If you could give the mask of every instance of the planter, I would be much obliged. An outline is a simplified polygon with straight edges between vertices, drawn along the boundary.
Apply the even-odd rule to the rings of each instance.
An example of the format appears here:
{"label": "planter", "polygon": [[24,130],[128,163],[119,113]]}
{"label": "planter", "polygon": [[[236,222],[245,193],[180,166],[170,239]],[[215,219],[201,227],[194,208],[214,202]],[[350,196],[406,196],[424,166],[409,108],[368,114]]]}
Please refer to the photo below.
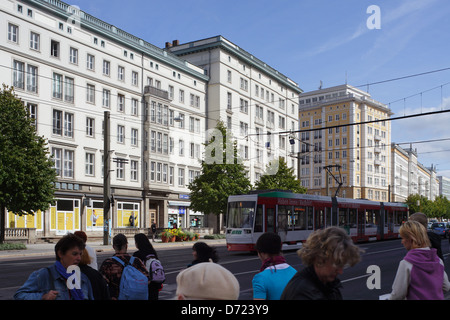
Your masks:
{"label": "planter", "polygon": [[170,239],[164,236],[162,236],[161,239],[163,243],[167,243],[169,240]]}

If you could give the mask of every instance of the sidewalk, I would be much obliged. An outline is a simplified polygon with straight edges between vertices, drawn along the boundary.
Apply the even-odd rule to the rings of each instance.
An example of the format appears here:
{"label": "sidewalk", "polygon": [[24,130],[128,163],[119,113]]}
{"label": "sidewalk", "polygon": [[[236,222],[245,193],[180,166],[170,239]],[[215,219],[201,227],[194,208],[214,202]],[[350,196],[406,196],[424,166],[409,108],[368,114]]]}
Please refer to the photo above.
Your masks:
{"label": "sidewalk", "polygon": [[[4,258],[11,258],[27,256],[27,257],[34,256],[54,256],[55,254],[54,248],[57,243],[43,243],[39,244],[26,244],[27,250],[0,250],[0,260]],[[160,239],[155,240],[155,242],[151,242],[156,251],[184,247],[191,248],[196,241],[176,242],[166,243],[162,243]],[[112,245],[103,245],[103,241],[91,242],[88,241],[87,244],[95,249],[97,253],[113,253],[114,251]],[[196,240],[201,241],[214,246],[227,244],[225,239],[202,239]],[[128,248],[129,253],[137,250],[133,239],[129,239]]]}

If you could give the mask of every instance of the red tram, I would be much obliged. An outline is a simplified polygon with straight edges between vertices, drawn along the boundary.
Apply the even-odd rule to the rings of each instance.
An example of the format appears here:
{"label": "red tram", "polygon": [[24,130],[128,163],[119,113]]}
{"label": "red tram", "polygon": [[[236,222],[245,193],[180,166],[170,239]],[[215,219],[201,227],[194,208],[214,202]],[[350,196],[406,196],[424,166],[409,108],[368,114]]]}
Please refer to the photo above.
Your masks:
{"label": "red tram", "polygon": [[402,223],[408,219],[408,206],[403,203],[378,202],[360,199],[353,199],[300,194],[283,191],[268,191],[251,193],[246,195],[230,195],[228,200],[226,238],[228,251],[254,251],[254,246],[259,236],[265,232],[274,232],[279,234],[283,242],[283,250],[300,248],[311,232],[315,230],[331,226],[338,226],[345,229],[354,242],[376,241],[397,238],[399,237],[398,230]]}

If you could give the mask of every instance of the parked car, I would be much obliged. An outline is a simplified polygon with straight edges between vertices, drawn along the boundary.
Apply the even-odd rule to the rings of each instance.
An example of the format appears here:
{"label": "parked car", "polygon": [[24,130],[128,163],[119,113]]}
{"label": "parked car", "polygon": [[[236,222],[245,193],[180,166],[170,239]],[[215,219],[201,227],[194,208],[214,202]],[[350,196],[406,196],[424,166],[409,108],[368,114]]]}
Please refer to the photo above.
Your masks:
{"label": "parked car", "polygon": [[435,233],[439,235],[444,238],[445,238],[449,235],[450,227],[449,223],[447,222],[436,222],[431,225],[431,230]]}

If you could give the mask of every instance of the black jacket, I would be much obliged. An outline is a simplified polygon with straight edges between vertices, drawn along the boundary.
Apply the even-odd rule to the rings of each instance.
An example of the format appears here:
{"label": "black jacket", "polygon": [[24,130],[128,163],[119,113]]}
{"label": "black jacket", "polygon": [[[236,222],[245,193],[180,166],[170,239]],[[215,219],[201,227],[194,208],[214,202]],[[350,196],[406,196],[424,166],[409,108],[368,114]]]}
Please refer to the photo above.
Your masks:
{"label": "black jacket", "polygon": [[325,285],[318,279],[313,266],[305,268],[297,273],[289,282],[282,293],[281,300],[342,300],[342,296],[340,290],[341,284],[339,279],[337,279],[332,282]]}
{"label": "black jacket", "polygon": [[431,243],[431,248],[435,248],[437,250],[437,254],[442,261],[444,262],[445,260],[444,261],[441,245],[441,237],[437,234],[431,231],[427,231],[428,236]]}

